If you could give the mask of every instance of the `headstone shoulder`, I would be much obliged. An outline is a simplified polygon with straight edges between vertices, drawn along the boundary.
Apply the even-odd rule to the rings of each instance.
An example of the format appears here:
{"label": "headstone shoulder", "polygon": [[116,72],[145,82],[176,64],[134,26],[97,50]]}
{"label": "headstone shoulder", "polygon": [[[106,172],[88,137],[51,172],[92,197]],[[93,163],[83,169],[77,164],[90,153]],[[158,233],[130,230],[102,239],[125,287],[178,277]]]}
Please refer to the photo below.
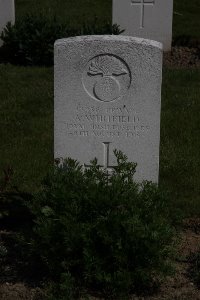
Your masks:
{"label": "headstone shoulder", "polygon": [[123,35],[124,36],[116,35],[88,35],[84,36],[79,36],[67,38],[60,39],[56,40],[54,45],[57,46],[65,44],[83,42],[106,41],[110,42],[114,41],[114,42],[118,41],[121,42],[125,42],[137,44],[142,45],[155,47],[160,49],[163,50],[163,44],[157,41],[136,37],[127,36]]}

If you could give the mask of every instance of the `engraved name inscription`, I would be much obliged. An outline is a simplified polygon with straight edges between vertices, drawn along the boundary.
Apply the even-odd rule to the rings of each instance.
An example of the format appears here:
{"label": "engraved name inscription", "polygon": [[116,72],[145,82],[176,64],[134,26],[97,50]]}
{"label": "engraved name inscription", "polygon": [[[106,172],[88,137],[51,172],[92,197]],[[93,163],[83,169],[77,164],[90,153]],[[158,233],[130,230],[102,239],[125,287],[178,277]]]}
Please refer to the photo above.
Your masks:
{"label": "engraved name inscription", "polygon": [[66,132],[68,136],[75,137],[97,137],[114,138],[118,138],[123,137],[132,139],[133,138],[138,138],[146,135],[150,130],[150,126],[143,121],[133,107],[126,107],[125,105],[120,107],[103,108],[103,109],[99,106],[94,107],[92,106],[85,106],[78,104],[74,113],[71,119],[66,124]]}

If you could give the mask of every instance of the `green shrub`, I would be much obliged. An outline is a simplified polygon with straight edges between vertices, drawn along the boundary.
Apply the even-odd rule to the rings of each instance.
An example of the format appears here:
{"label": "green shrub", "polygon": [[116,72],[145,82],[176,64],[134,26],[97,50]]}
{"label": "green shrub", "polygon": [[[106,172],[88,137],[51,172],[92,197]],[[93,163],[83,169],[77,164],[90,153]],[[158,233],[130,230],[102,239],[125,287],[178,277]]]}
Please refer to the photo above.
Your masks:
{"label": "green shrub", "polygon": [[32,217],[26,203],[31,201],[32,195],[25,192],[20,191],[17,187],[12,185],[13,169],[10,167],[8,167],[3,170],[3,175],[0,179],[0,227],[14,230],[19,229],[20,226],[24,227],[24,223],[26,226],[32,222]]}
{"label": "green shrub", "polygon": [[[31,248],[46,269],[46,273],[56,285],[53,289],[55,299],[74,299],[82,289],[101,293],[108,298],[113,297],[117,299],[125,298],[129,293],[153,287],[161,276],[167,274],[170,256],[172,252],[173,229],[170,224],[166,198],[163,192],[155,185],[149,182],[138,184],[133,181],[136,165],[127,161],[127,157],[120,152],[115,151],[118,165],[110,175],[98,165],[96,158],[92,163],[92,167],[85,170],[77,161],[67,158],[61,166],[56,166],[48,175],[44,181],[42,190],[35,197],[30,208],[32,213],[35,217],[34,236],[31,242]],[[65,296],[67,290],[70,297]]]}
{"label": "green shrub", "polygon": [[80,35],[103,34],[118,34],[122,32],[117,25],[113,25],[106,23],[99,26],[96,17],[91,24],[84,24],[79,28],[73,28],[67,23],[63,23],[55,17],[47,17],[43,15],[28,15],[17,21],[14,26],[9,22],[1,35],[1,38],[4,43],[0,50],[0,62],[8,62],[13,64],[26,65],[40,65],[49,66],[53,65],[53,46],[56,39]]}

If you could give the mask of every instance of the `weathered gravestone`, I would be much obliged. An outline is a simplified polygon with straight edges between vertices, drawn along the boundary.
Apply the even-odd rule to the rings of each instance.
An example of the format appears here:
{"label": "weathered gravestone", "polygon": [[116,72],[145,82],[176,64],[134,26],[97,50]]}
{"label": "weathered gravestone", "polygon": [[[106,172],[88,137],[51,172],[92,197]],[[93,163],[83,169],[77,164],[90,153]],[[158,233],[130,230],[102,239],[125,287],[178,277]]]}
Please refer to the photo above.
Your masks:
{"label": "weathered gravestone", "polygon": [[172,29],[173,7],[173,0],[113,0],[113,23],[119,24],[121,28],[125,30],[124,34],[126,35],[133,36],[155,40],[163,43],[163,47],[164,51],[168,51],[171,49],[172,35]]}
{"label": "weathered gravestone", "polygon": [[107,168],[111,168],[116,165],[116,159],[113,153],[114,149],[123,151],[128,157],[129,161],[138,162],[137,171],[134,178],[139,181],[144,180],[158,181],[159,157],[160,117],[161,93],[162,45],[157,42],[136,38],[120,36],[85,36],[58,40],[55,44],[55,105],[54,109],[55,115],[54,123],[55,129],[54,136],[55,146],[54,153],[56,158],[72,157],[89,167],[91,159],[98,158],[99,164]]}
{"label": "weathered gravestone", "polygon": [[[7,23],[10,22],[13,24],[14,24],[15,20],[15,11],[14,0],[0,0],[0,34],[1,34],[3,30],[6,26]],[[0,47],[3,43],[1,39],[0,38]]]}

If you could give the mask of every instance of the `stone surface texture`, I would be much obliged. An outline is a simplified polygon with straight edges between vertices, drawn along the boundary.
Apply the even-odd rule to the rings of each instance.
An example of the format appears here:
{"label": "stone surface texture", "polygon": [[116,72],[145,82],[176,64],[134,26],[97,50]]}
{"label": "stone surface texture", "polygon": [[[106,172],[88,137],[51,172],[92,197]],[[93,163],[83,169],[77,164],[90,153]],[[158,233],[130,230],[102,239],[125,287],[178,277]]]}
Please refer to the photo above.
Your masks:
{"label": "stone surface texture", "polygon": [[123,36],[84,36],[58,40],[55,44],[55,65],[54,69],[55,83],[54,124],[54,152],[55,158],[61,158],[72,157],[89,167],[90,161],[96,157],[100,165],[109,169],[116,165],[116,159],[113,153],[114,149],[121,150],[127,155],[129,160],[138,163],[135,179],[139,181],[146,180],[158,182],[159,162],[160,119],[161,97],[162,63],[162,47],[160,43],[148,40]]}
{"label": "stone surface texture", "polygon": [[[0,35],[1,33],[8,22],[11,22],[13,25],[15,21],[15,9],[14,0],[0,0]],[[0,47],[3,43],[1,39],[0,38]]]}
{"label": "stone surface texture", "polygon": [[120,29],[125,29],[124,35],[137,37],[149,39],[157,41],[163,43],[163,47],[164,51],[170,51],[171,47],[172,37],[172,30],[173,8],[173,0],[113,0],[113,24],[117,23],[122,28]]}

